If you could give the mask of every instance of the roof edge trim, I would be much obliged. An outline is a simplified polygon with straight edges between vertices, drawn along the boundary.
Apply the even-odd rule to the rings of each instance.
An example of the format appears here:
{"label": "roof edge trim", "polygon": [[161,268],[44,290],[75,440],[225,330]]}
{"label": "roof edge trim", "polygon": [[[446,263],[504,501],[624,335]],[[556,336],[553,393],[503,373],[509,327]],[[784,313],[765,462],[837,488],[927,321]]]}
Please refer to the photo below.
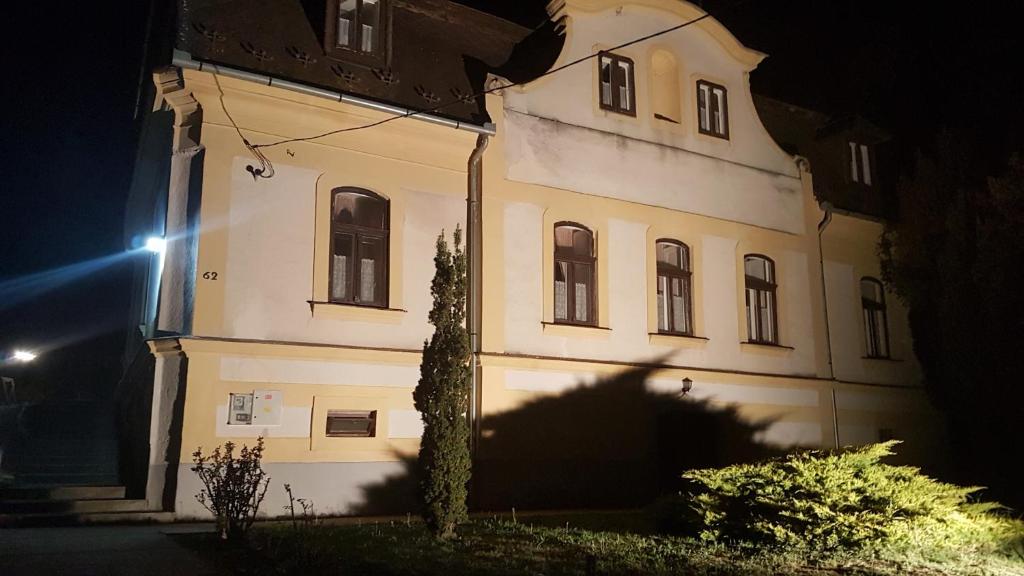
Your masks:
{"label": "roof edge trim", "polygon": [[286,90],[375,110],[397,116],[404,117],[474,133],[493,136],[497,133],[495,124],[488,122],[480,125],[444,118],[413,109],[409,109],[329,90],[259,74],[249,72],[213,63],[194,60],[188,52],[176,49],[173,54],[172,65],[252,82],[268,86],[275,86]]}

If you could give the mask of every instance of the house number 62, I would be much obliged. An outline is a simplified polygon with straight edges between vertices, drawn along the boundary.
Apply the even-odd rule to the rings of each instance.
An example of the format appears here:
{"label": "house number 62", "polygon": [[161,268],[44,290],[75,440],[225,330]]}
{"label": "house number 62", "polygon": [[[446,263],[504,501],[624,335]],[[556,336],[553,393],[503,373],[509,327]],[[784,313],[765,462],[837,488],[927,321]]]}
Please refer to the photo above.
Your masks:
{"label": "house number 62", "polygon": [[203,273],[202,278],[206,280],[210,280],[215,281],[218,279],[218,273],[216,272],[208,271]]}

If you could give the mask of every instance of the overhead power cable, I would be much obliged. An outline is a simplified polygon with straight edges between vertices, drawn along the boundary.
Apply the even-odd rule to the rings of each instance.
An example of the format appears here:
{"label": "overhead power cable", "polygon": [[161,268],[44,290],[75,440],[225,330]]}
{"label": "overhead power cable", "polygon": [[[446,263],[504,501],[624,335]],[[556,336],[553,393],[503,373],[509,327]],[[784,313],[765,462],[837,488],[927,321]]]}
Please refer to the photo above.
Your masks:
{"label": "overhead power cable", "polygon": [[[710,17],[710,14],[706,13],[698,17],[682,23],[579,58],[552,69],[530,80],[496,86],[456,100],[450,101],[428,109],[408,112],[361,125],[333,130],[312,136],[291,138],[260,144],[252,144],[242,134],[240,129],[224,108],[226,114],[248,150],[252,153],[259,163],[259,167],[246,167],[254,177],[270,178],[273,174],[273,165],[259,149],[275,147],[286,144],[311,141],[338,134],[369,129],[404,118],[433,113],[468,100],[473,100],[510,87],[521,86],[545,77],[550,76],[577,65],[598,57],[602,54],[622,49],[690,26]],[[223,108],[223,92],[221,92],[221,104]]]}

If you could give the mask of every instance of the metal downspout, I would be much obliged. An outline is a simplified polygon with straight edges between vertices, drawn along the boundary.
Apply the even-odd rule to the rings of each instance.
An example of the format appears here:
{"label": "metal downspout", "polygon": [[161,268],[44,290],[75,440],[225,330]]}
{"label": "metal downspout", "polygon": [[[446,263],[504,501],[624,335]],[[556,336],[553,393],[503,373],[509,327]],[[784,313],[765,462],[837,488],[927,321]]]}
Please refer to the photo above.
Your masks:
{"label": "metal downspout", "polygon": [[468,266],[467,277],[467,326],[469,334],[472,360],[469,415],[471,432],[470,437],[471,456],[475,458],[480,429],[480,407],[481,397],[480,390],[482,369],[480,364],[482,313],[482,229],[481,206],[483,181],[482,174],[482,157],[489,143],[489,135],[479,133],[476,145],[468,160],[467,230],[466,234]]}
{"label": "metal downspout", "polygon": [[[824,213],[823,219],[817,226],[818,234],[819,266],[824,314],[826,347],[829,372],[829,377],[834,383],[835,377],[831,344],[829,316],[823,252],[823,233],[832,221],[832,204],[826,201],[819,204]],[[831,392],[833,423],[833,427],[836,449],[840,448],[836,392],[833,384]]]}

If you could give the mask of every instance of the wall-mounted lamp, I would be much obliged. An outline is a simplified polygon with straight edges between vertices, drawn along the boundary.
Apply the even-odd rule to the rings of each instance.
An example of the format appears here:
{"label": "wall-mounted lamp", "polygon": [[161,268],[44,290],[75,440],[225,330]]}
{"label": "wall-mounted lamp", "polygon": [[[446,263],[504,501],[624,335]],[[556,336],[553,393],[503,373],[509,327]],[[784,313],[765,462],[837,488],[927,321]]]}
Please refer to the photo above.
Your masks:
{"label": "wall-mounted lamp", "polygon": [[162,237],[154,236],[146,239],[144,246],[147,251],[158,254],[162,254],[166,249],[166,240]]}
{"label": "wall-mounted lamp", "polygon": [[681,396],[685,396],[692,388],[693,382],[689,377],[684,377],[681,382],[682,383]]}
{"label": "wall-mounted lamp", "polygon": [[29,351],[23,350],[15,350],[12,355],[11,358],[15,361],[23,363],[28,363],[33,361],[37,358],[37,354]]}

